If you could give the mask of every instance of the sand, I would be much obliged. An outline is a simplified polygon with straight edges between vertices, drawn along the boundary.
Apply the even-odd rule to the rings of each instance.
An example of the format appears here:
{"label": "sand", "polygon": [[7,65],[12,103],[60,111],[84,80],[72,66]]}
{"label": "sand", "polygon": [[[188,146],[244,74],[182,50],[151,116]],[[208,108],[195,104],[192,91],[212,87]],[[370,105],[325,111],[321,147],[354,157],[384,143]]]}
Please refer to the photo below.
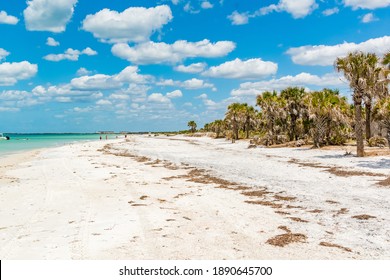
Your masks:
{"label": "sand", "polygon": [[386,156],[359,158],[346,154],[344,149],[318,150],[303,148],[262,148],[248,149],[248,141],[239,141],[233,144],[223,139],[177,136],[169,137],[132,136],[126,139],[81,143],[8,156],[0,161],[0,259],[137,259],[141,260],[158,259],[202,260],[219,259],[390,259],[390,158]]}

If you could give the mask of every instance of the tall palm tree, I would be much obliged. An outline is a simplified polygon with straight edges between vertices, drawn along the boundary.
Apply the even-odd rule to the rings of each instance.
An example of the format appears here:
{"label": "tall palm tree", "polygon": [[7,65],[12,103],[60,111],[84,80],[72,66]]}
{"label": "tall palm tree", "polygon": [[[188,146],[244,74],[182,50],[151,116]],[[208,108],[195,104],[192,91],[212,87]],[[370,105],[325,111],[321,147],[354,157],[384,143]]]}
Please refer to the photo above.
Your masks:
{"label": "tall palm tree", "polygon": [[250,134],[250,130],[254,127],[254,123],[256,119],[256,111],[253,106],[249,106],[247,103],[243,103],[241,107],[242,112],[244,120],[244,129],[246,133],[246,139],[248,139]]}
{"label": "tall palm tree", "polygon": [[226,113],[225,118],[227,122],[230,126],[232,131],[232,142],[233,142],[239,138],[239,124],[242,105],[243,104],[237,103],[233,103],[228,106],[228,110]]}
{"label": "tall palm tree", "polygon": [[257,105],[261,108],[261,112],[263,117],[266,121],[267,131],[268,137],[270,140],[270,144],[273,144],[275,141],[276,133],[275,129],[277,122],[281,123],[284,119],[284,112],[283,108],[285,107],[285,100],[281,98],[278,95],[276,91],[271,92],[267,91],[257,96]]}
{"label": "tall palm tree", "polygon": [[286,109],[289,115],[290,124],[289,129],[289,135],[290,141],[297,140],[297,121],[302,114],[305,107],[304,100],[306,94],[304,88],[294,87],[289,87],[281,91],[281,97],[285,99],[287,103]]}
{"label": "tall palm tree", "polygon": [[196,130],[197,126],[196,122],[192,120],[193,121],[189,121],[187,125],[190,129],[193,134]]}
{"label": "tall palm tree", "polygon": [[366,73],[366,89],[364,97],[365,110],[366,118],[366,138],[367,140],[371,138],[371,123],[372,107],[374,106],[374,102],[376,98],[381,98],[385,96],[387,92],[387,87],[385,83],[384,75],[384,67],[379,63],[380,61],[378,57],[374,54],[368,54]]}
{"label": "tall palm tree", "polygon": [[335,62],[335,67],[338,72],[343,72],[344,76],[349,82],[350,87],[353,91],[353,96],[352,94],[355,110],[355,132],[357,144],[357,157],[364,157],[364,141],[363,136],[362,113],[362,106],[363,98],[365,97],[368,86],[370,82],[369,79],[369,74],[372,70],[371,66],[374,59],[375,61],[375,54],[369,53],[357,52],[349,53],[345,58],[337,58]]}
{"label": "tall palm tree", "polygon": [[312,130],[314,145],[317,148],[321,147],[323,144],[331,142],[331,138],[335,136],[340,136],[340,132],[344,127],[348,125],[349,121],[347,111],[348,113],[349,106],[345,97],[340,97],[338,90],[322,89],[324,90],[314,92],[305,96],[305,103],[307,104],[312,124]]}

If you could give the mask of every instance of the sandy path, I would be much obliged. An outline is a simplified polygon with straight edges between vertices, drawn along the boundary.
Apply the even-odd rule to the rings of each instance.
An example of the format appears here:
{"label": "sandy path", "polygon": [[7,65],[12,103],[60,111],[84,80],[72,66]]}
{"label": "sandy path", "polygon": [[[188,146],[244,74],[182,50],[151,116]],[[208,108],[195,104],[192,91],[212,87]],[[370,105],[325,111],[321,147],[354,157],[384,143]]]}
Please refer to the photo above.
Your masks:
{"label": "sandy path", "polygon": [[[24,158],[4,160],[0,166],[0,258],[5,259],[306,259],[389,258],[389,189],[376,187],[375,182],[385,179],[390,169],[379,164],[374,171],[372,167],[385,158],[364,159],[368,168],[355,160],[338,157],[319,158],[314,154],[297,153],[293,150],[248,150],[245,143],[231,144],[222,140],[213,140],[205,138],[193,139],[178,137],[174,140],[162,138],[132,137],[131,141],[92,142],[45,150],[34,156],[24,154]],[[360,176],[340,177],[317,167],[301,166],[313,158],[325,166],[335,162],[344,168],[376,173],[376,176]],[[352,219],[352,215],[368,214],[376,217],[368,220]],[[254,196],[242,195],[243,191],[260,191]],[[283,247],[275,246],[287,240],[297,241]],[[334,151],[321,151],[321,155],[336,156]],[[112,144],[102,149],[106,143]]]}

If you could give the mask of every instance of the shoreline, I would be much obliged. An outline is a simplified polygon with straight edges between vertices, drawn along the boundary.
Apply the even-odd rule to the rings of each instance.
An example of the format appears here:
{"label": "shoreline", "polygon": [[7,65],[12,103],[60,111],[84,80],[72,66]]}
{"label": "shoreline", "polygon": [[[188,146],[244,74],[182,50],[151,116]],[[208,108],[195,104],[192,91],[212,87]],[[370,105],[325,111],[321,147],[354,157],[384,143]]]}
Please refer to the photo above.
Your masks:
{"label": "shoreline", "polygon": [[390,209],[386,205],[390,194],[388,185],[380,186],[379,182],[386,182],[390,169],[390,161],[387,157],[363,158],[345,157],[340,150],[307,150],[296,148],[264,149],[248,149],[245,142],[230,143],[224,140],[178,136],[170,137],[132,136],[128,140],[118,139],[71,144],[20,154],[16,158],[8,157],[0,163],[0,197],[2,208],[0,216],[0,255],[1,259],[390,259],[389,224]]}

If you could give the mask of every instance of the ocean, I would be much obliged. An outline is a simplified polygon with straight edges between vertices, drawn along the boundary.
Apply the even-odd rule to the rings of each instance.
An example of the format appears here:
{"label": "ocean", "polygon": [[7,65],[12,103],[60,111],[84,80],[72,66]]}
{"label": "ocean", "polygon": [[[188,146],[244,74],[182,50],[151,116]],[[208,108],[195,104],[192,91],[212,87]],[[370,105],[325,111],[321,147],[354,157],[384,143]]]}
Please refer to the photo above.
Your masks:
{"label": "ocean", "polygon": [[[71,143],[85,141],[90,141],[99,140],[101,135],[104,140],[106,135],[94,134],[28,134],[11,134],[5,133],[4,136],[9,136],[11,140],[5,141],[0,141],[0,156],[14,153],[22,151],[34,150],[35,149],[43,148],[60,146]],[[113,139],[117,136],[113,134],[109,134],[106,136],[110,139]]]}

